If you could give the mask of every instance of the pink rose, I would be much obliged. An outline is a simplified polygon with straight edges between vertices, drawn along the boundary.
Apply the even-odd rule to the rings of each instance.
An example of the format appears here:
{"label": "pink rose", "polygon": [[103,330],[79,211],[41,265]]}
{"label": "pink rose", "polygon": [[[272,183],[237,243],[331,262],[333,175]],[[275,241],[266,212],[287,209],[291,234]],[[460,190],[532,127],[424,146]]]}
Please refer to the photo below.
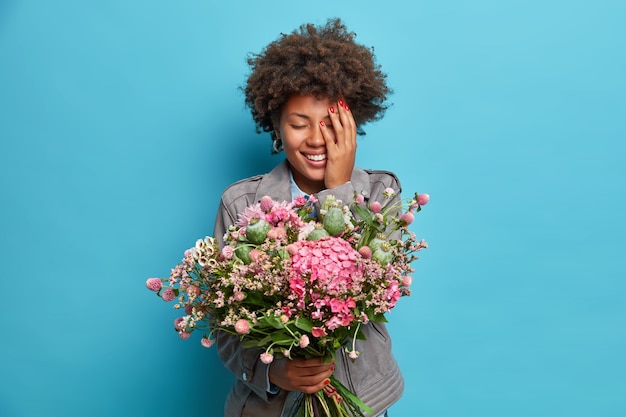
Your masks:
{"label": "pink rose", "polygon": [[260,360],[265,364],[269,364],[273,361],[274,357],[272,354],[266,352],[261,354],[260,355]]}
{"label": "pink rose", "polygon": [[250,328],[250,324],[247,320],[243,319],[239,319],[235,324],[234,328],[237,333],[242,334],[246,334],[249,332]]}
{"label": "pink rose", "polygon": [[204,337],[201,339],[201,343],[203,347],[208,348],[212,347],[213,343],[214,345],[214,340],[210,339],[206,337]]}
{"label": "pink rose", "polygon": [[162,287],[162,282],[160,278],[149,278],[146,282],[146,287],[150,290],[156,292],[158,292]]}
{"label": "pink rose", "polygon": [[301,348],[306,348],[310,343],[310,341],[308,335],[304,334],[305,335],[302,335],[300,339],[299,344]]}

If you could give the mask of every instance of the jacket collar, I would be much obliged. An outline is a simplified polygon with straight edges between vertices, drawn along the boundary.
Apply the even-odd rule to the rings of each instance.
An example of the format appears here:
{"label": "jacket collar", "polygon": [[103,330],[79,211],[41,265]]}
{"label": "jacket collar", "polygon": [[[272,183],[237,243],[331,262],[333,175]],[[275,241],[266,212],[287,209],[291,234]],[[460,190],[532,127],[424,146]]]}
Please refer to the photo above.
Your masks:
{"label": "jacket collar", "polygon": [[[269,173],[263,176],[259,184],[255,197],[256,203],[264,196],[271,196],[273,199],[281,201],[292,201],[290,182],[290,177],[289,166],[286,159],[280,163]],[[368,173],[360,168],[354,167],[351,177],[351,182],[355,190],[369,200],[371,191]]]}

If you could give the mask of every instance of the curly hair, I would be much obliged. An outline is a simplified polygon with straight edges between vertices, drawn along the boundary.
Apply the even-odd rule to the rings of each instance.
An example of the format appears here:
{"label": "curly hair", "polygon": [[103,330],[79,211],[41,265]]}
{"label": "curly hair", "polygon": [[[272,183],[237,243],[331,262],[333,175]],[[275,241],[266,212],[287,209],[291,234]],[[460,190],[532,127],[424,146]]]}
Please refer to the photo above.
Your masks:
{"label": "curly hair", "polygon": [[356,34],[348,31],[340,19],[329,19],[323,27],[307,23],[288,35],[284,34],[264,48],[260,54],[250,54],[247,60],[251,72],[244,87],[246,104],[250,109],[258,131],[271,132],[272,139],[275,139],[274,124],[278,119],[282,107],[291,95],[296,94],[325,96],[334,101],[343,98],[348,103],[357,124],[359,134],[363,136],[362,124],[382,118],[387,108],[384,101],[391,92],[386,83],[386,76],[376,62],[373,50],[355,42]]}

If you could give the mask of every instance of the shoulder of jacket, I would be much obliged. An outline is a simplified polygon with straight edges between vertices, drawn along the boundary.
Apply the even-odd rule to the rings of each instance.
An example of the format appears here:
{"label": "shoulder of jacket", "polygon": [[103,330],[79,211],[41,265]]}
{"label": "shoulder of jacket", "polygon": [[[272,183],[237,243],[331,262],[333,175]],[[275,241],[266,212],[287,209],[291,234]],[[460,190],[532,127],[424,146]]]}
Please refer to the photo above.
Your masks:
{"label": "shoulder of jacket", "polygon": [[250,194],[255,194],[260,182],[265,175],[257,175],[248,178],[242,179],[231,184],[223,191],[222,196],[222,200],[225,205],[229,206],[233,201],[246,196]]}
{"label": "shoulder of jacket", "polygon": [[370,176],[370,181],[383,182],[393,183],[394,182],[399,184],[400,182],[399,178],[397,177],[395,173],[388,171],[384,170],[380,170],[364,169],[364,171]]}

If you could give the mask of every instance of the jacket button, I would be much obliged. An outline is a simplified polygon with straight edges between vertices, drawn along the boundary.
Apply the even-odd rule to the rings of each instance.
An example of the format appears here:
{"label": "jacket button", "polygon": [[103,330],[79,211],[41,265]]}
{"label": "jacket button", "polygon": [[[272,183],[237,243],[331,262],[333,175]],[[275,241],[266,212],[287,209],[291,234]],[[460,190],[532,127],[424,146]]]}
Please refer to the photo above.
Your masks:
{"label": "jacket button", "polygon": [[242,378],[244,382],[247,382],[248,378],[247,372],[246,374],[245,371],[242,375]]}

